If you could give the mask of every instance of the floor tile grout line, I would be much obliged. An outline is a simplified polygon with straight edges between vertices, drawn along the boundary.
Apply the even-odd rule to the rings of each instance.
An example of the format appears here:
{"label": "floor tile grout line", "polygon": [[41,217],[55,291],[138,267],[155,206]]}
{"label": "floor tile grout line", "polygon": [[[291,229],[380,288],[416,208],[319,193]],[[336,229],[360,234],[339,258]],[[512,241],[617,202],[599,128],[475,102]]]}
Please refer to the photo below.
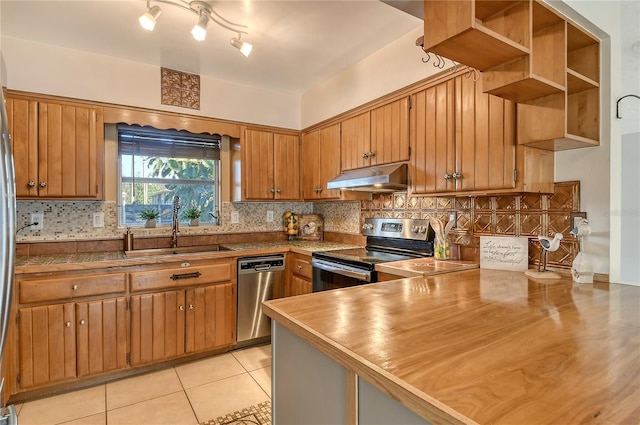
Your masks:
{"label": "floor tile grout line", "polygon": [[137,404],[143,403],[163,397],[176,394],[182,392],[184,392],[184,390],[179,390],[175,391],[160,395],[128,404],[120,406],[110,409],[107,408],[106,413],[121,409],[127,407],[133,406]]}

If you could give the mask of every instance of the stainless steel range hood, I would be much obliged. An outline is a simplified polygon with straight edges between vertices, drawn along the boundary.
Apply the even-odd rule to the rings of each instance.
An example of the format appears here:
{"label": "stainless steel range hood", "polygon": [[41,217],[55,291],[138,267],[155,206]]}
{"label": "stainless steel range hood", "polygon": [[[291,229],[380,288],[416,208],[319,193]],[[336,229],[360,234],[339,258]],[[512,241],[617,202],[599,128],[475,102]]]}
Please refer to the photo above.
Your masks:
{"label": "stainless steel range hood", "polygon": [[354,170],[346,171],[327,183],[327,189],[348,189],[356,191],[375,192],[384,192],[403,191],[407,189],[407,163],[396,163],[387,165],[375,166]]}

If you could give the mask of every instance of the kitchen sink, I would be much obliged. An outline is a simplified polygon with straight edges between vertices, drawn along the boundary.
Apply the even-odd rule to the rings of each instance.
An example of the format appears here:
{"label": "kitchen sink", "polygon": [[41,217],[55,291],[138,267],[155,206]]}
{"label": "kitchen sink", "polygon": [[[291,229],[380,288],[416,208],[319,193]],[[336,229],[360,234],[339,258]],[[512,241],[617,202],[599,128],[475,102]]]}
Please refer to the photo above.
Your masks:
{"label": "kitchen sink", "polygon": [[125,255],[130,258],[139,257],[171,255],[191,253],[206,253],[224,251],[230,251],[229,249],[218,245],[203,245],[199,246],[194,246],[171,248],[160,248],[139,250],[125,251]]}

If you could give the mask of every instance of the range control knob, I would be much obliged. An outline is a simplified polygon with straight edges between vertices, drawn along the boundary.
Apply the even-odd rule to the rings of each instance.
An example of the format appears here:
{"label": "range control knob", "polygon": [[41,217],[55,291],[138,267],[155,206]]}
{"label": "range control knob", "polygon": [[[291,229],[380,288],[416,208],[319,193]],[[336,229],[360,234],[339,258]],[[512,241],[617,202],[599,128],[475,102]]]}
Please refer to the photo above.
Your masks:
{"label": "range control knob", "polygon": [[369,223],[364,223],[362,227],[363,229],[363,231],[373,230],[374,226],[373,224]]}
{"label": "range control knob", "polygon": [[419,233],[419,226],[413,226],[411,230],[412,233]]}

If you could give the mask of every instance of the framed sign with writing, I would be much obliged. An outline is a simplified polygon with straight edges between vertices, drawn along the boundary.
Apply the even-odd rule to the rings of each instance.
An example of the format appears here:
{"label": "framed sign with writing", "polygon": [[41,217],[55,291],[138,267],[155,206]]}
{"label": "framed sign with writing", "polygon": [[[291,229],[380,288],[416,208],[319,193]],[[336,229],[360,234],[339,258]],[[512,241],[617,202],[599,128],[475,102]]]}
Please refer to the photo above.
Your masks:
{"label": "framed sign with writing", "polygon": [[528,238],[524,237],[506,237],[480,236],[480,268],[519,271],[526,271],[528,268]]}

